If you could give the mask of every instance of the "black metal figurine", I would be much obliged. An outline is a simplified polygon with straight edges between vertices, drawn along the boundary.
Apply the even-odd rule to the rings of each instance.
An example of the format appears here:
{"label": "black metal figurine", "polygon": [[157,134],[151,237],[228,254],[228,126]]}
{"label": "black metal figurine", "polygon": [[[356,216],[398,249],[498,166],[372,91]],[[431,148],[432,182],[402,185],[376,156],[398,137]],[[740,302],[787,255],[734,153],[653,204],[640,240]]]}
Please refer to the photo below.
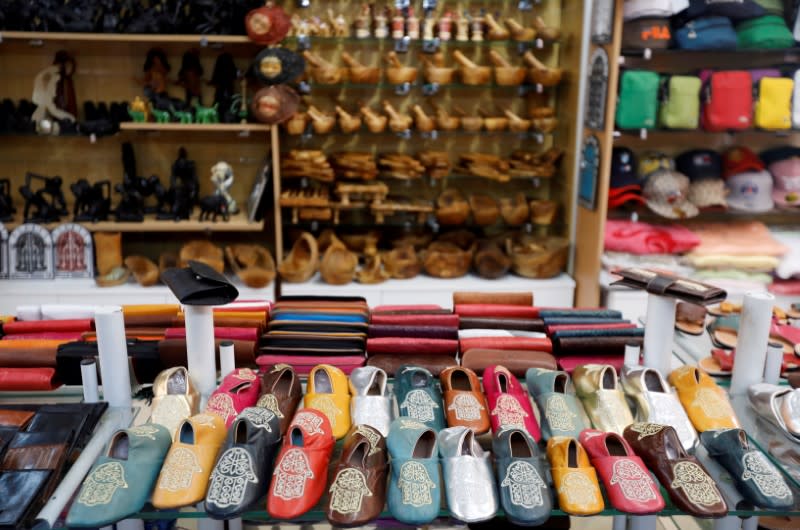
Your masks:
{"label": "black metal figurine", "polygon": [[0,222],[4,222],[12,220],[14,212],[16,214],[16,209],[13,204],[11,194],[10,179],[0,179]]}
{"label": "black metal figurine", "polygon": [[75,198],[74,209],[74,221],[79,222],[92,222],[107,221],[111,209],[111,188],[110,181],[106,180],[101,181],[91,184],[85,179],[81,179],[69,186]]}
{"label": "black metal figurine", "polygon": [[189,219],[198,198],[199,188],[199,181],[197,175],[195,161],[188,159],[186,148],[180,147],[177,158],[173,164],[170,179],[170,188],[166,192],[165,201],[168,205],[167,211],[160,213],[157,218],[178,220]]}
{"label": "black metal figurine", "polygon": [[[58,176],[54,177],[47,177],[28,172],[26,176],[26,182],[18,189],[25,200],[24,213],[25,222],[43,223],[58,222],[61,215],[67,215],[65,199],[61,190],[62,179]],[[32,187],[33,181],[40,181],[44,184],[42,188],[34,191]]]}

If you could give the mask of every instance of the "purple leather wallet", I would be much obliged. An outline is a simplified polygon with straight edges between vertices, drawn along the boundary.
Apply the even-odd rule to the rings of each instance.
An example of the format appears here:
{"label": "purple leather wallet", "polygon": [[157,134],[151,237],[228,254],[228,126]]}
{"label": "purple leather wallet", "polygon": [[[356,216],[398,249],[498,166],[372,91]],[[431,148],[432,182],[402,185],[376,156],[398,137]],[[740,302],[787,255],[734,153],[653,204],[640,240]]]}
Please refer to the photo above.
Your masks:
{"label": "purple leather wallet", "polygon": [[368,337],[372,338],[391,337],[422,338],[458,340],[458,333],[457,329],[452,327],[432,326],[423,326],[378,324],[376,325],[370,325],[368,331]]}

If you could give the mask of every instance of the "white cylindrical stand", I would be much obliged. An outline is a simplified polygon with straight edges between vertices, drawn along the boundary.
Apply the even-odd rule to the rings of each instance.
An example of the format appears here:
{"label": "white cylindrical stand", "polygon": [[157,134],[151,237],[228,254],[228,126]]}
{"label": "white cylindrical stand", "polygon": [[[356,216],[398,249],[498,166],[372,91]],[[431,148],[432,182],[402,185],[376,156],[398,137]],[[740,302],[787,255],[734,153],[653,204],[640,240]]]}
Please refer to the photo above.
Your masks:
{"label": "white cylindrical stand", "polygon": [[670,373],[675,321],[675,299],[653,294],[648,294],[648,298],[645,327],[643,362],[644,366],[656,369],[663,374]]}
{"label": "white cylindrical stand", "polygon": [[629,530],[656,530],[658,526],[657,516],[653,515],[649,515],[645,516],[629,516],[629,524],[628,526]]}
{"label": "white cylindrical stand", "polygon": [[623,365],[627,367],[635,367],[640,365],[641,346],[637,345],[626,345],[625,348]]}
{"label": "white cylindrical stand", "polygon": [[[224,530],[224,520],[216,520],[204,517],[197,520],[197,530]],[[204,511],[205,507],[203,502],[201,502],[196,505],[197,511]]]}
{"label": "white cylindrical stand", "polygon": [[124,519],[116,523],[117,530],[144,530],[144,524],[143,520],[139,519]]}
{"label": "white cylindrical stand", "polygon": [[96,363],[95,359],[91,358],[82,360],[80,364],[83,393],[85,403],[95,403],[99,401],[99,394]]}
{"label": "white cylindrical stand", "polygon": [[128,408],[132,406],[130,374],[123,313],[120,306],[103,306],[95,309],[95,320],[101,377],[104,397],[111,407],[123,407]]}
{"label": "white cylindrical stand", "polygon": [[769,343],[767,350],[767,354],[765,363],[763,379],[765,383],[778,384],[780,377],[781,368],[783,359],[783,346],[779,343]]}
{"label": "white cylindrical stand", "polygon": [[747,518],[742,521],[742,530],[758,530],[759,516],[753,516],[748,518]]}
{"label": "white cylindrical stand", "polygon": [[214,332],[213,310],[211,306],[202,306],[184,305],[186,334],[187,358],[187,366],[190,377],[201,396],[207,398],[214,390],[216,386],[216,366]]}
{"label": "white cylindrical stand", "polygon": [[747,292],[744,297],[738,332],[738,338],[730,388],[730,394],[739,395],[746,393],[749,387],[762,381],[764,372],[768,341],[772,317],[772,310],[775,300],[774,296],[766,292]]}
{"label": "white cylindrical stand", "polygon": [[242,530],[243,526],[242,522],[242,518],[234,518],[229,520],[228,521],[228,530]]}
{"label": "white cylindrical stand", "polygon": [[627,516],[623,515],[616,515],[612,517],[612,530],[626,530],[627,520]]}
{"label": "white cylindrical stand", "polygon": [[233,341],[227,340],[221,342],[219,347],[220,367],[220,378],[223,379],[235,369],[235,354]]}
{"label": "white cylindrical stand", "polygon": [[742,526],[742,519],[736,516],[726,516],[721,518],[715,519],[713,520],[712,525],[713,530],[740,530]]}

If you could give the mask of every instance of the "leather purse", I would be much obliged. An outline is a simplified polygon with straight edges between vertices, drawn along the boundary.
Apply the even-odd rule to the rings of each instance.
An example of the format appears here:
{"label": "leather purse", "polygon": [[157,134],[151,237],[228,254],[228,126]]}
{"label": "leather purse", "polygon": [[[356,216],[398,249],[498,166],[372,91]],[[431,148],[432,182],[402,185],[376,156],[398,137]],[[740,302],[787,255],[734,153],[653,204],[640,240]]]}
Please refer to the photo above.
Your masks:
{"label": "leather purse", "polygon": [[643,289],[652,294],[674,297],[684,301],[701,305],[708,305],[723,301],[727,296],[726,291],[717,287],[692,280],[675,276],[669,276],[645,269],[635,268],[630,268],[615,272],[623,278],[615,282],[611,285],[621,285],[638,289]]}
{"label": "leather purse", "polygon": [[65,461],[74,436],[72,430],[57,430],[59,431],[36,432],[18,432],[10,442],[0,465],[0,471],[15,470],[40,469],[60,470]]}
{"label": "leather purse", "polygon": [[19,368],[52,367],[56,367],[56,356],[58,348],[67,341],[60,340],[40,340],[7,340],[0,341],[0,366]]}
{"label": "leather purse", "polygon": [[51,470],[30,470],[26,471],[11,471],[0,474],[0,528],[20,528],[26,526],[26,522],[33,516],[36,509],[43,503],[43,489],[48,482],[52,474]]}
{"label": "leather purse", "polygon": [[354,349],[363,351],[365,344],[364,338],[359,336],[338,336],[322,334],[304,333],[292,334],[271,333],[264,336],[263,341],[266,348],[295,348],[345,350],[349,350]]}
{"label": "leather purse", "polygon": [[457,291],[453,293],[453,305],[470,304],[497,304],[527,306],[532,306],[534,298],[532,292],[479,292]]}
{"label": "leather purse", "polygon": [[453,357],[457,354],[459,344],[458,340],[435,339],[411,337],[382,337],[367,339],[367,351],[370,355],[383,353],[399,355],[408,355],[422,353],[429,355],[444,355]]}
{"label": "leather purse", "polygon": [[460,304],[455,306],[454,312],[460,316],[484,317],[486,316],[497,317],[522,318],[538,318],[540,309],[532,306],[512,305],[504,305],[493,303],[485,304]]}
{"label": "leather purse", "polygon": [[458,333],[457,329],[450,327],[428,326],[377,325],[371,325],[368,329],[368,338],[374,338],[397,337],[408,337],[434,339],[454,340],[458,340]]}
{"label": "leather purse", "polygon": [[[187,348],[185,339],[166,339],[157,342],[157,349],[158,355],[162,369],[187,365]],[[233,340],[235,360],[236,367],[246,367],[254,365],[257,354],[257,342]],[[215,340],[215,351],[219,349],[219,346],[222,340]]]}
{"label": "leather purse", "polygon": [[458,328],[459,322],[459,316],[451,313],[445,314],[439,314],[422,313],[418,314],[373,314],[370,320],[370,324],[374,325],[379,324],[393,325],[424,326],[428,326],[451,327]]}
{"label": "leather purse", "polygon": [[[243,340],[250,341],[258,341],[259,331],[258,327],[214,327],[214,335],[215,339]],[[164,330],[163,338],[168,339],[178,338],[182,339],[186,337],[186,331],[185,327],[172,327]]]}
{"label": "leather purse", "polygon": [[2,325],[2,334],[8,335],[21,334],[32,334],[44,332],[81,332],[93,330],[93,319],[78,319],[76,320],[49,320],[27,321],[20,321],[8,322]]}
{"label": "leather purse", "polygon": [[554,347],[554,351],[558,357],[577,355],[618,355],[621,351],[624,356],[624,349],[626,345],[639,346],[643,344],[643,335],[639,336],[592,336],[562,337],[553,339]]}
{"label": "leather purse", "polygon": [[57,380],[55,376],[56,372],[55,368],[0,368],[0,391],[46,391],[53,390],[61,385]]}
{"label": "leather purse", "polygon": [[[56,372],[59,378],[65,384],[78,385],[82,384],[80,365],[81,361],[86,358],[98,358],[98,346],[96,342],[84,341],[78,341],[59,345],[57,355]],[[151,383],[164,367],[159,354],[159,341],[149,341],[126,338],[127,351],[136,380],[140,383]]]}
{"label": "leather purse", "polygon": [[19,429],[23,429],[28,423],[34,415],[34,412],[26,410],[20,410],[0,409],[0,427],[13,427]]}
{"label": "leather purse", "polygon": [[552,353],[552,344],[549,338],[512,337],[479,337],[477,338],[465,338],[460,340],[460,349],[463,354],[474,348],[489,349],[512,350],[529,350]]}
{"label": "leather purse", "polygon": [[478,348],[473,348],[461,355],[461,366],[468,368],[480,375],[488,366],[499,365],[506,367],[515,377],[524,377],[529,368],[540,368],[552,370],[557,370],[556,358],[550,353],[542,351],[522,350],[509,350]]}
{"label": "leather purse", "polygon": [[420,366],[430,371],[434,376],[438,376],[442,371],[449,367],[459,365],[455,356],[444,356],[436,355],[432,356],[421,354],[407,355],[399,356],[388,353],[386,354],[380,354],[370,355],[367,361],[367,365],[383,369],[390,376],[395,376],[397,371],[401,366],[406,365]]}
{"label": "leather purse", "polygon": [[278,331],[305,332],[345,333],[359,333],[366,334],[368,329],[368,323],[317,322],[313,321],[281,321],[271,320],[268,325],[269,332]]}
{"label": "leather purse", "polygon": [[182,304],[189,305],[222,305],[234,301],[238,296],[238,290],[222,275],[206,264],[196,261],[190,260],[186,269],[170,268],[163,272],[161,276],[162,281],[166,284]]}
{"label": "leather purse", "polygon": [[460,316],[460,329],[497,329],[526,331],[541,332],[545,331],[544,321],[540,319],[524,318],[492,317],[470,317]]}

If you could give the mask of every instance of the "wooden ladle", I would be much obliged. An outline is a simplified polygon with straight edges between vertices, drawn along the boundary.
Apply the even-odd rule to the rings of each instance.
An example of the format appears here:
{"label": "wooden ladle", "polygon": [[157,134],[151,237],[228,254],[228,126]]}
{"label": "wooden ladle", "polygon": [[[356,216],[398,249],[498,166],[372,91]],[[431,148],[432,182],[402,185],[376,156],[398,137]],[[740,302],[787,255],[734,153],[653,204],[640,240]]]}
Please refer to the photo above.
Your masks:
{"label": "wooden ladle", "polygon": [[416,103],[412,108],[416,129],[422,132],[430,132],[436,128],[436,123],[433,117],[427,115],[423,109]]}
{"label": "wooden ladle", "polygon": [[339,118],[339,126],[343,133],[350,134],[358,131],[361,127],[362,122],[361,117],[357,114],[351,114],[344,110],[341,106],[337,105],[335,109]]}
{"label": "wooden ladle", "polygon": [[336,121],[335,115],[321,110],[312,105],[309,105],[308,110],[308,114],[311,119],[314,132],[318,134],[326,134],[331,132],[335,125]]}
{"label": "wooden ladle", "polygon": [[315,82],[322,84],[337,84],[343,80],[345,71],[344,69],[327,61],[308,50],[303,52],[303,56],[311,67],[309,70],[310,75]]}
{"label": "wooden ladle", "polygon": [[507,27],[509,28],[512,39],[519,42],[531,41],[535,39],[537,35],[536,29],[525,27],[515,20],[508,18],[504,20]]}
{"label": "wooden ladle", "polygon": [[443,54],[441,52],[437,52],[433,57],[433,62],[423,55],[422,59],[424,63],[423,73],[426,81],[430,83],[444,84],[448,84],[453,82],[455,72],[455,68],[451,67],[445,67]]}
{"label": "wooden ladle", "polygon": [[397,56],[396,52],[392,51],[387,53],[385,58],[388,65],[389,65],[386,72],[388,80],[392,84],[398,85],[406,83],[412,83],[416,80],[417,74],[417,68],[403,65]]}
{"label": "wooden ladle", "polygon": [[508,119],[508,125],[509,129],[513,132],[523,132],[527,131],[530,127],[532,122],[530,119],[525,119],[512,112],[510,109],[506,109],[504,112]]}
{"label": "wooden ladle", "polygon": [[495,19],[491,13],[487,13],[484,17],[484,21],[488,29],[485,37],[489,40],[507,40],[509,37],[509,30],[505,28]]}
{"label": "wooden ladle", "polygon": [[459,127],[461,120],[459,117],[451,115],[443,108],[437,105],[436,108],[437,113],[436,117],[438,125],[440,130],[445,131],[451,131],[456,129]]}

